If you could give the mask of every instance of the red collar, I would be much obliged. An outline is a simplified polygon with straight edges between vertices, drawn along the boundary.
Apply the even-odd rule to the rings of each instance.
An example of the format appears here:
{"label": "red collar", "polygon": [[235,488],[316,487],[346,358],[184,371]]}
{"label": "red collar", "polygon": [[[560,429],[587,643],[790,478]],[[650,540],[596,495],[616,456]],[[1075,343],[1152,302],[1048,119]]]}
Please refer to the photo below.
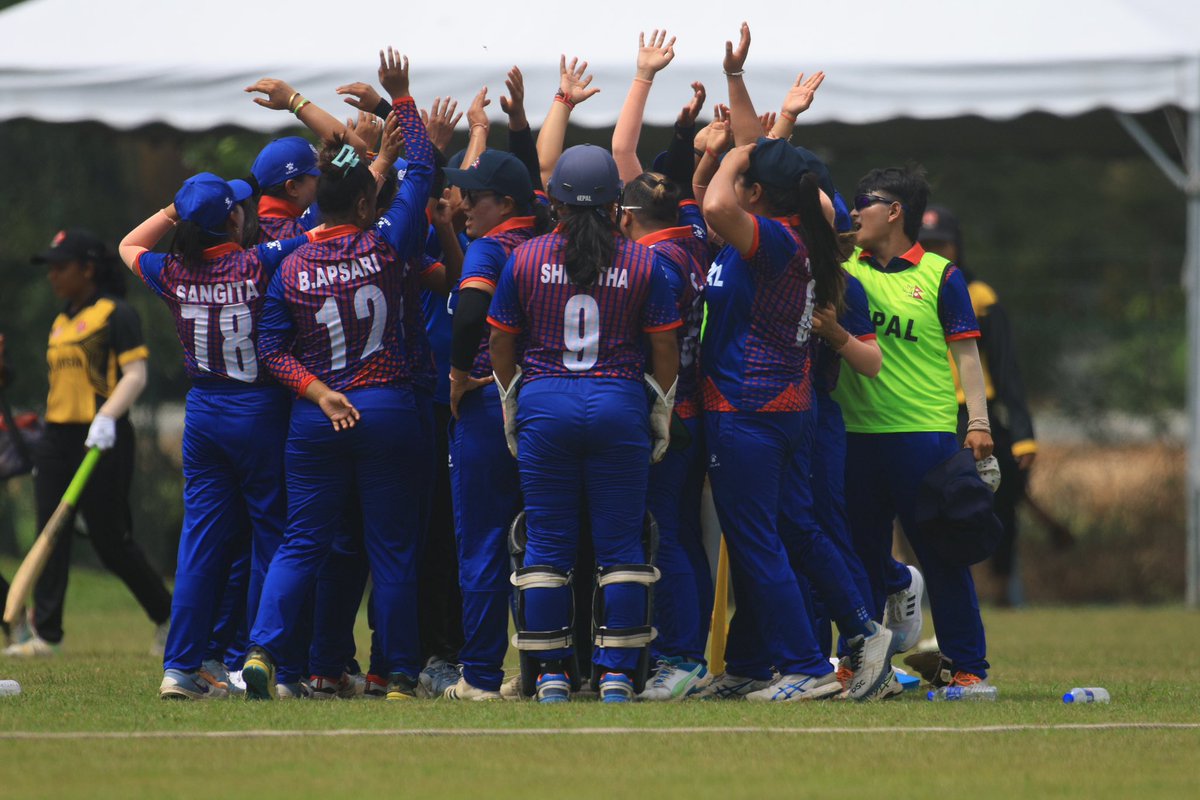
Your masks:
{"label": "red collar", "polygon": [[260,198],[258,205],[258,215],[262,217],[285,218],[297,218],[303,215],[305,210],[285,199],[265,195]]}
{"label": "red collar", "polygon": [[[913,265],[917,265],[923,258],[926,253],[925,249],[918,243],[914,243],[909,250],[897,257]],[[875,257],[871,251],[864,249],[859,254],[859,260],[867,258],[874,259]]]}
{"label": "red collar", "polygon": [[648,247],[660,242],[673,239],[690,238],[694,235],[691,226],[681,226],[679,227],[665,228],[646,235],[637,240],[638,243]]}
{"label": "red collar", "polygon": [[219,258],[230,253],[243,250],[238,244],[232,242],[228,242],[213,247],[207,248],[203,250],[203,257],[206,259],[214,259]]}
{"label": "red collar", "polygon": [[307,236],[311,242],[318,242],[363,233],[364,231],[356,225],[347,223],[322,229],[317,231],[310,231]]}
{"label": "red collar", "polygon": [[484,235],[487,237],[492,237],[510,230],[533,227],[535,220],[535,216],[526,216],[522,217],[512,217],[493,228]]}
{"label": "red collar", "polygon": [[798,215],[791,216],[772,218],[773,220],[790,227],[799,227],[801,223]]}

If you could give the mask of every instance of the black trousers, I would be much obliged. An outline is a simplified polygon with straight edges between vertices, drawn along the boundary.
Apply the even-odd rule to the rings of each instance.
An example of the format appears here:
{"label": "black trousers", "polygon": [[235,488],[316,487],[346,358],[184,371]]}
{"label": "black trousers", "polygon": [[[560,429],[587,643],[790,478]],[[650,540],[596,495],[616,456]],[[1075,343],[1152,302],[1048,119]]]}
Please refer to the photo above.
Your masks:
{"label": "black trousers", "polygon": [[434,403],[437,465],[427,538],[418,579],[420,617],[419,632],[422,654],[426,660],[434,656],[455,663],[464,640],[462,622],[462,599],[460,591],[455,530],[450,485],[448,427],[451,416],[449,406],[441,403]]}
{"label": "black trousers", "polygon": [[[116,446],[101,457],[80,499],[78,512],[87,526],[88,536],[103,565],[124,581],[152,621],[159,625],[170,618],[171,598],[162,579],[149,564],[143,552],[133,539],[129,498],[134,467],[135,435],[127,418],[117,422]],[[85,454],[86,424],[49,424],[35,452],[35,492],[39,530],[49,520]],[[63,639],[63,606],[68,583],[71,547],[75,536],[72,527],[59,536],[47,565],[34,590],[35,627],[39,635],[48,642],[57,643]]]}

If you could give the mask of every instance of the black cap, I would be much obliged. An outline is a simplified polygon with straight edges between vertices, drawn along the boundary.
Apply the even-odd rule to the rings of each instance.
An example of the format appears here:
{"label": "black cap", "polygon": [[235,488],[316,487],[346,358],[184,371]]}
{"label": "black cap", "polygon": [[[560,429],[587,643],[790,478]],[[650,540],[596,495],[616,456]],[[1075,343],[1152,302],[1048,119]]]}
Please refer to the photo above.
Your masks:
{"label": "black cap", "polygon": [[916,521],[924,536],[928,538],[946,561],[956,565],[965,566],[983,561],[993,553],[1003,534],[1003,527],[995,514],[993,493],[979,476],[972,451],[968,449],[960,449],[952,456],[928,472],[919,486],[916,501]]}
{"label": "black cap", "polygon": [[465,169],[457,169],[447,168],[443,170],[448,184],[469,191],[490,191],[502,196],[512,197],[519,207],[523,207],[532,201],[534,191],[530,176],[523,163],[513,155],[497,150],[486,150],[474,163]]}
{"label": "black cap", "polygon": [[957,218],[949,209],[943,206],[932,205],[927,207],[922,219],[922,224],[918,238],[920,242],[949,242],[957,244],[960,242],[960,230]]}
{"label": "black cap", "polygon": [[795,186],[805,173],[812,171],[802,155],[785,140],[760,137],[757,141],[757,145],[750,155],[750,164],[746,174],[751,181],[769,185],[782,186]]}
{"label": "black cap", "polygon": [[105,243],[88,230],[74,228],[59,231],[53,238],[47,250],[33,256],[31,262],[37,265],[52,263],[59,263],[77,260],[83,261],[87,260],[100,261],[111,255]]}

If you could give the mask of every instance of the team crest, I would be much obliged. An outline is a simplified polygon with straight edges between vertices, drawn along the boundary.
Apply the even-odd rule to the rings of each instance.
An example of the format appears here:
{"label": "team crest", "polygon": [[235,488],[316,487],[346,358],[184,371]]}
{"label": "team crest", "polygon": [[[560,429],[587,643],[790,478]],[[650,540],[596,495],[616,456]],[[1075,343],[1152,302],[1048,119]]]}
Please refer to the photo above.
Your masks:
{"label": "team crest", "polygon": [[50,244],[50,247],[57,247],[65,240],[66,236],[66,230],[61,230],[55,234]]}
{"label": "team crest", "polygon": [[927,210],[923,216],[922,223],[923,227],[930,228],[934,228],[938,225],[939,219],[939,213],[935,210]]}
{"label": "team crest", "polygon": [[914,284],[909,288],[909,292],[912,298],[920,302],[924,298],[923,291],[919,285]]}

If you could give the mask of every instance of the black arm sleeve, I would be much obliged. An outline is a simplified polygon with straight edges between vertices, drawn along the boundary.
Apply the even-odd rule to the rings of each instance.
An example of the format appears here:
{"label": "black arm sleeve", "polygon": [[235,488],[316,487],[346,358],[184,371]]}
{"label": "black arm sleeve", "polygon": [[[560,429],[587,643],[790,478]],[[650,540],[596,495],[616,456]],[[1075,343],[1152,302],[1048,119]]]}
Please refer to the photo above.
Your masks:
{"label": "black arm sleeve", "polygon": [[525,166],[529,174],[535,190],[540,191],[544,189],[541,178],[540,165],[537,153],[536,146],[531,127],[527,126],[523,129],[516,131],[509,129],[509,152],[520,160]]}
{"label": "black arm sleeve", "polygon": [[487,315],[492,297],[485,291],[475,288],[460,289],[457,305],[453,317],[451,351],[451,366],[466,371],[471,369],[487,326]]}
{"label": "black arm sleeve", "polygon": [[672,139],[667,151],[666,170],[667,176],[680,187],[684,198],[693,199],[692,181],[695,163],[694,158],[695,126],[683,128],[676,124]]}
{"label": "black arm sleeve", "polygon": [[[986,316],[981,321],[982,342],[997,401],[1002,404],[1007,412],[1008,426],[1014,442],[1018,442],[1035,438],[1023,383],[1017,363],[1011,327],[1006,313],[1000,303],[989,306]],[[986,320],[986,331],[983,325]]]}
{"label": "black arm sleeve", "polygon": [[392,110],[392,106],[391,102],[385,99],[381,98],[373,112],[375,116],[379,117],[386,120]]}

